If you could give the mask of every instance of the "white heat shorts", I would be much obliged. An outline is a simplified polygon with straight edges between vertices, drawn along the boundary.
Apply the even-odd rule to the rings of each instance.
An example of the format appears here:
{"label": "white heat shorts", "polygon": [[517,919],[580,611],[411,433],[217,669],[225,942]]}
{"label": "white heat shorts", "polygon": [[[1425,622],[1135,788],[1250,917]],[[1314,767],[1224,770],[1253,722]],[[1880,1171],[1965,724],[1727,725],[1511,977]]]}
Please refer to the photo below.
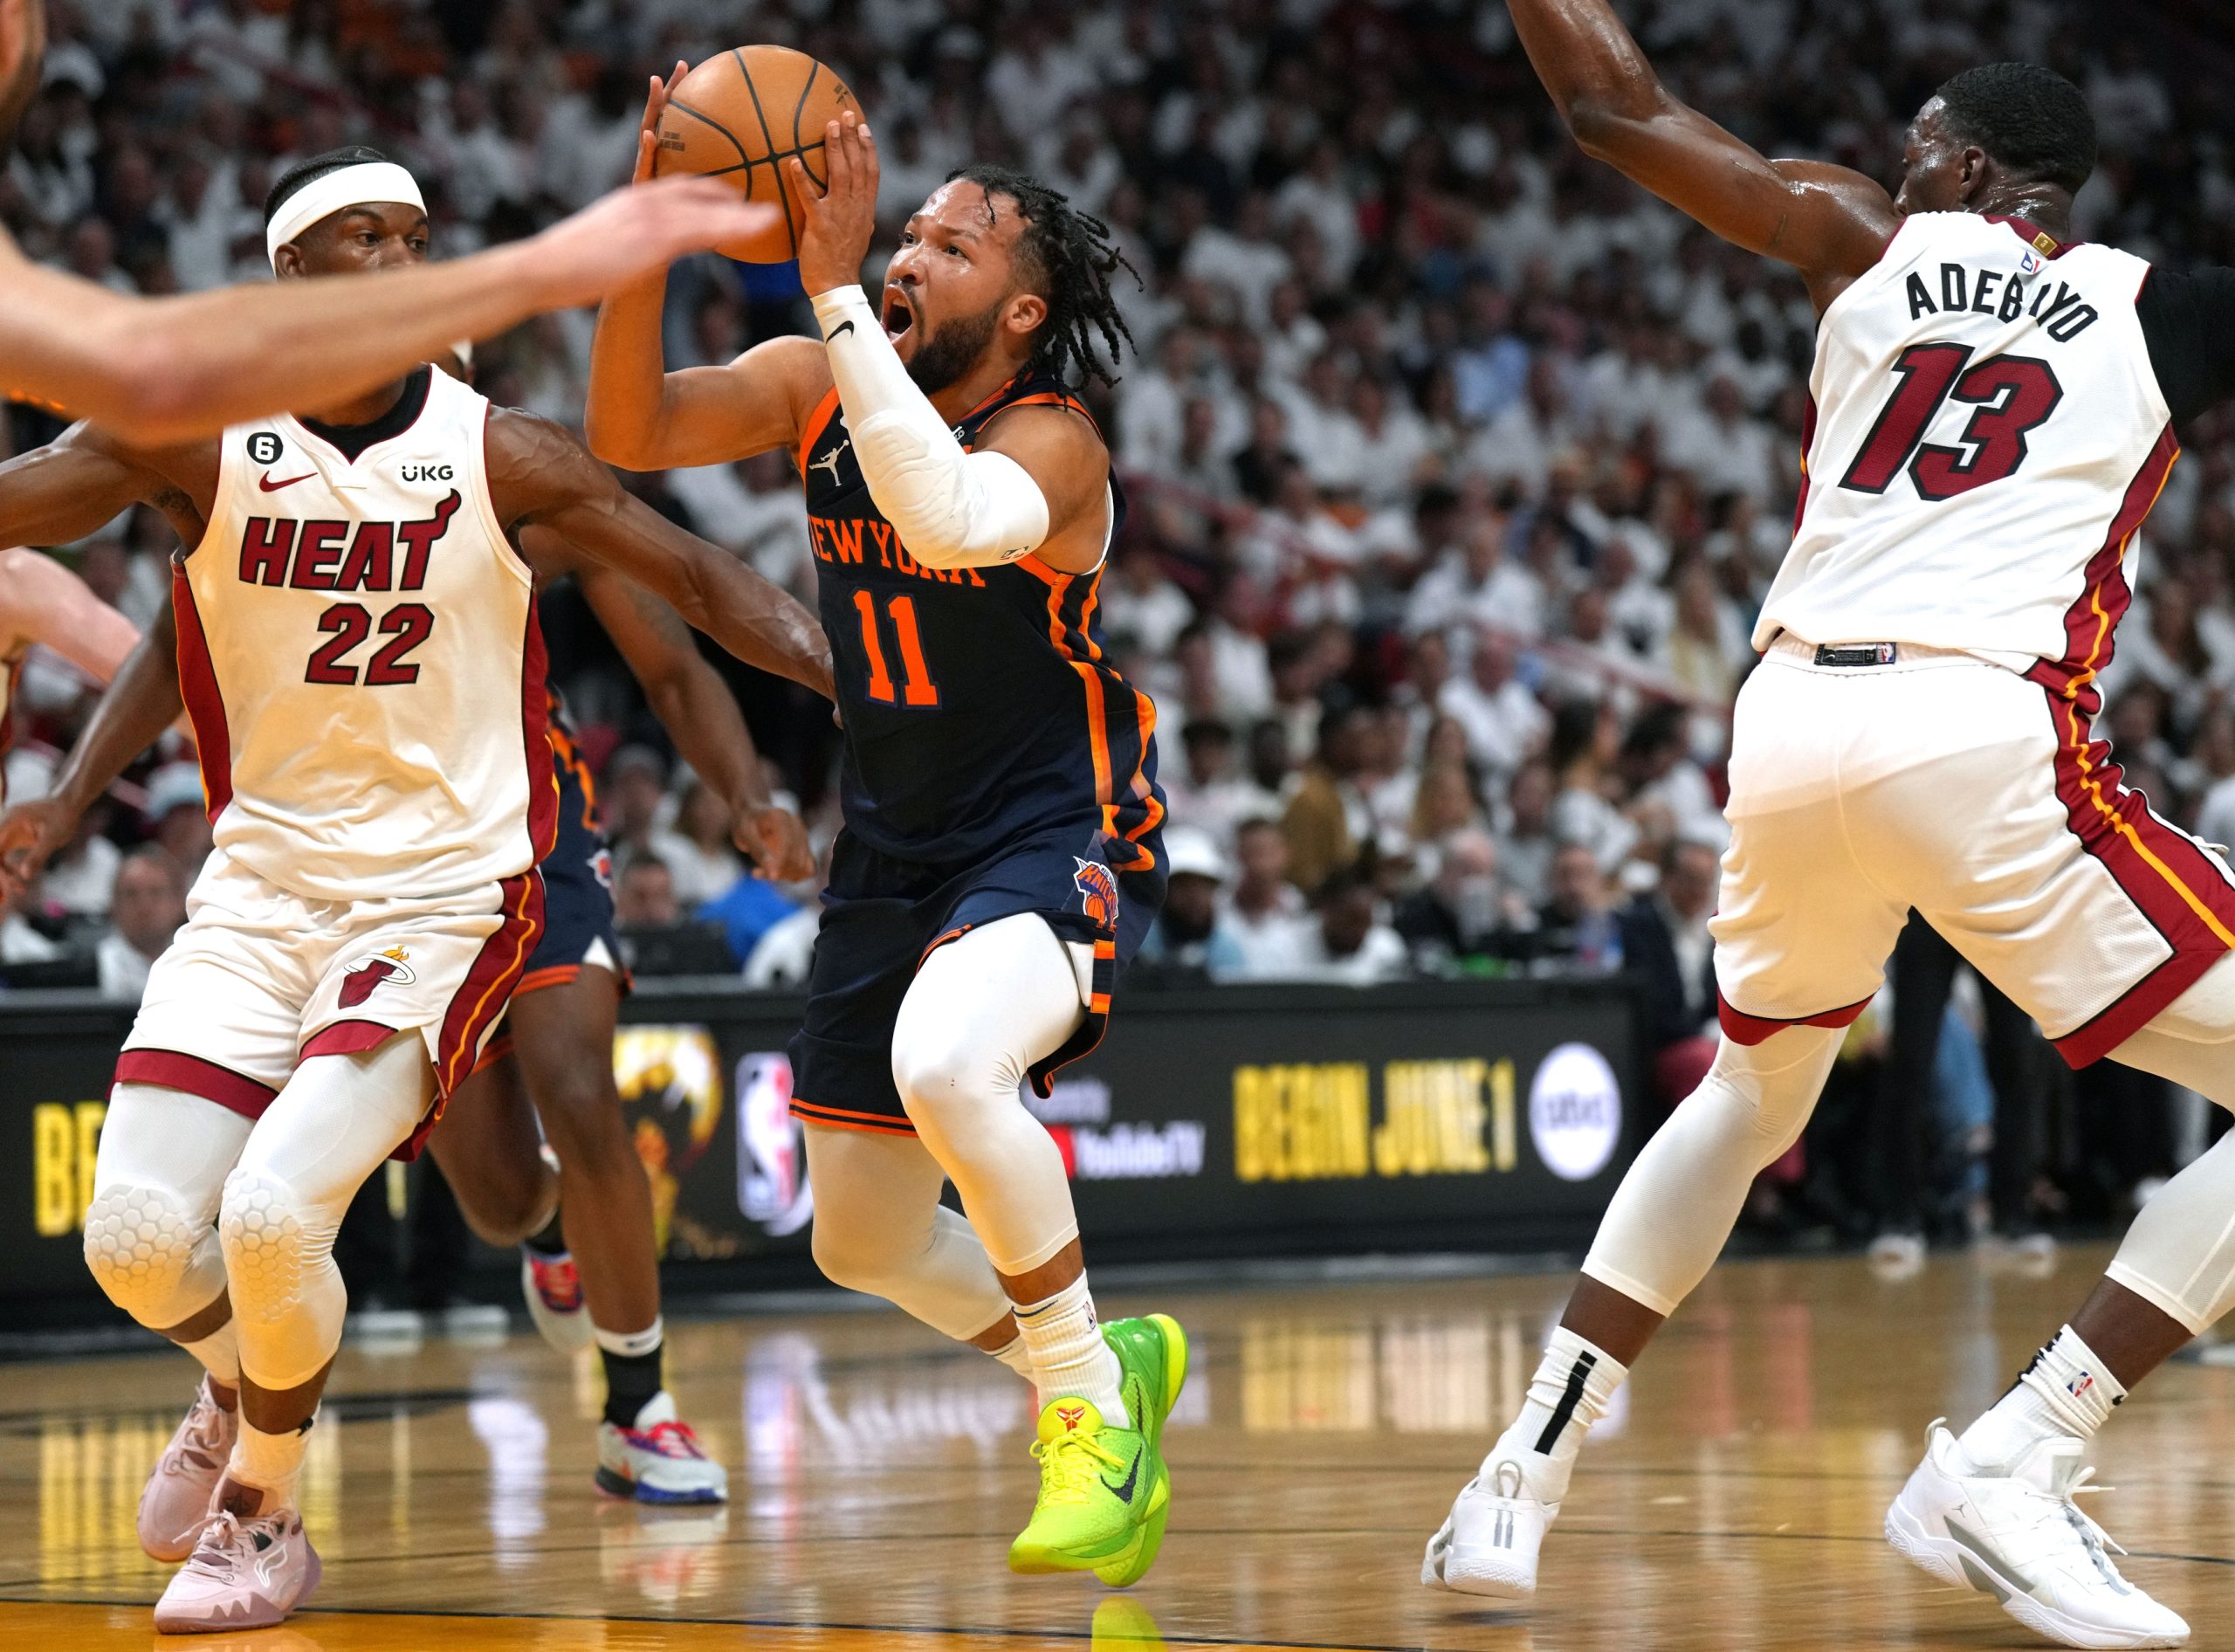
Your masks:
{"label": "white heat shorts", "polygon": [[141,1008],[119,1061],[116,1079],[182,1090],[257,1118],[306,1057],[371,1050],[402,1030],[422,1034],[444,1098],[471,1072],[477,1054],[499,1020],[543,928],[542,884],[533,871],[458,896],[338,903],[303,898],[273,885],[214,850],[188,898],[188,921],[153,968]]}
{"label": "white heat shorts", "polygon": [[1776,644],[1741,692],[1735,716],[1729,813],[1732,831],[1714,931],[1723,1031],[1739,1043],[1757,1043],[1785,1024],[1848,1024],[1880,989],[1885,962],[1911,906],[2034,1018],[2074,1066],[2107,1056],[2235,946],[2235,877],[2219,854],[2153,816],[2089,726],[2095,699],[2084,677],[2067,685],[2047,670],[2027,677],[1963,655],[1901,646],[1894,664],[1819,666],[1812,647],[1787,636]]}

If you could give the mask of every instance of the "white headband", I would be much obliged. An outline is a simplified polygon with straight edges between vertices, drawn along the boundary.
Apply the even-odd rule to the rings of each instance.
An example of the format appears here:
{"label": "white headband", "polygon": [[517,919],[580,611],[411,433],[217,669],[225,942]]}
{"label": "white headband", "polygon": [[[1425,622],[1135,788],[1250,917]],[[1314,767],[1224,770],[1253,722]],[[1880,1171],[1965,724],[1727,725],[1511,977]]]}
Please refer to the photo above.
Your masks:
{"label": "white headband", "polygon": [[389,202],[409,203],[424,210],[424,202],[417,182],[409,169],[390,162],[354,164],[318,177],[288,197],[267,229],[267,251],[276,272],[278,251],[314,224],[347,208]]}

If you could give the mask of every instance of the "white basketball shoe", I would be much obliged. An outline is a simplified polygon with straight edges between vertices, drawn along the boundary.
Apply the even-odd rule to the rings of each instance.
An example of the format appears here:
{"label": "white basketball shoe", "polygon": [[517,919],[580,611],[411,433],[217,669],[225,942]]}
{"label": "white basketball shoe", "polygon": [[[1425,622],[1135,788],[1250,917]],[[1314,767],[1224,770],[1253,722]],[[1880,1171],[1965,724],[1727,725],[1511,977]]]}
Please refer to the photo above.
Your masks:
{"label": "white basketball shoe", "polygon": [[154,1610],[155,1628],[162,1634],[196,1634],[255,1629],[277,1626],[317,1587],[321,1565],[304,1531],[299,1512],[283,1509],[244,1518],[222,1510],[212,1513],[202,1530],[197,1545],[183,1567],[174,1575]]}
{"label": "white basketball shoe", "polygon": [[2176,1647],[2187,1643],[2190,1631],[2183,1619],[2122,1579],[2106,1551],[2123,1552],[2074,1502],[2093,1471],[2080,1465],[2084,1442],[2070,1436],[2044,1439],[2004,1473],[1976,1473],[1962,1455],[1955,1437],[1937,1421],[1928,1430],[1926,1455],[1886,1514],[1883,1531],[1892,1547],[1942,1581],[1989,1595],[2027,1628],[2066,1646],[2098,1649]]}
{"label": "white basketball shoe", "polygon": [[147,1481],[137,1509],[136,1530],[143,1550],[157,1561],[173,1564],[186,1560],[194,1551],[237,1435],[237,1414],[220,1407],[211,1397],[207,1379],[196,1390],[195,1400]]}
{"label": "white basketball shoe", "polygon": [[521,1284],[523,1298],[533,1324],[549,1346],[564,1355],[571,1355],[592,1345],[595,1332],[587,1311],[579,1271],[570,1254],[547,1256],[521,1246]]}
{"label": "white basketball shoe", "polygon": [[1534,1594],[1541,1545],[1561,1505],[1527,1496],[1522,1468],[1508,1460],[1487,1466],[1460,1492],[1448,1518],[1427,1545],[1422,1569],[1422,1584],[1441,1586],[1469,1595],[1523,1600]]}

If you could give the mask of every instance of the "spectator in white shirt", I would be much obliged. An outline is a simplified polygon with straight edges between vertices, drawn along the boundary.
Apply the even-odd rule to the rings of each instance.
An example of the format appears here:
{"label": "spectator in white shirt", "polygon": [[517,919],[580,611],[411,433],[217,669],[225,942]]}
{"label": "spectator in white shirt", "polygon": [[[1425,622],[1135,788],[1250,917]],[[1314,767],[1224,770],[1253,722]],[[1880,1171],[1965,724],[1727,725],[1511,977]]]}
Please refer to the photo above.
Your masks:
{"label": "spectator in white shirt", "polygon": [[110,909],[110,927],[95,947],[100,990],[105,997],[136,1002],[143,995],[152,965],[168,946],[185,917],[185,880],[178,865],[162,849],[150,845],[132,851],[118,868]]}
{"label": "spectator in white shirt", "polygon": [[1317,921],[1306,929],[1301,947],[1297,979],[1351,986],[1365,986],[1401,979],[1409,973],[1409,952],[1399,934],[1379,916],[1379,903],[1370,878],[1353,871],[1332,878],[1317,900]]}
{"label": "spectator in white shirt", "polygon": [[1464,730],[1469,755],[1484,768],[1497,774],[1510,774],[1539,747],[1551,727],[1551,719],[1535,695],[1517,676],[1518,652],[1509,633],[1486,625],[1476,629],[1466,678],[1453,679],[1443,687],[1437,709]]}
{"label": "spectator in white shirt", "polygon": [[1304,962],[1306,936],[1314,926],[1303,896],[1287,880],[1289,856],[1286,837],[1278,822],[1262,817],[1245,821],[1237,830],[1235,857],[1239,871],[1225,899],[1224,926],[1241,950],[1242,966],[1236,979],[1294,979]]}

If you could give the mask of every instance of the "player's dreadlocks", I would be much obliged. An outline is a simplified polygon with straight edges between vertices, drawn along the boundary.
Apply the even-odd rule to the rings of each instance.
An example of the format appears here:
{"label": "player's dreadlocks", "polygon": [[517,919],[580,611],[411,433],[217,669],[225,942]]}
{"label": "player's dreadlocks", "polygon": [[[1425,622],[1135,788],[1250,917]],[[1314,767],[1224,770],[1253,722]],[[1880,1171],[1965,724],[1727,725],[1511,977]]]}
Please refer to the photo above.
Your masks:
{"label": "player's dreadlocks", "polygon": [[1122,268],[1139,284],[1139,274],[1111,241],[1106,223],[1073,208],[1065,196],[1019,170],[993,164],[976,164],[956,170],[948,179],[974,182],[986,191],[990,210],[998,211],[994,196],[1008,196],[1026,226],[1017,245],[1026,282],[1046,299],[1049,314],[1038,333],[1028,368],[1073,382],[1090,376],[1114,385],[1118,375],[1104,363],[1097,345],[1115,364],[1124,348],[1137,348],[1112,293],[1112,279]]}

